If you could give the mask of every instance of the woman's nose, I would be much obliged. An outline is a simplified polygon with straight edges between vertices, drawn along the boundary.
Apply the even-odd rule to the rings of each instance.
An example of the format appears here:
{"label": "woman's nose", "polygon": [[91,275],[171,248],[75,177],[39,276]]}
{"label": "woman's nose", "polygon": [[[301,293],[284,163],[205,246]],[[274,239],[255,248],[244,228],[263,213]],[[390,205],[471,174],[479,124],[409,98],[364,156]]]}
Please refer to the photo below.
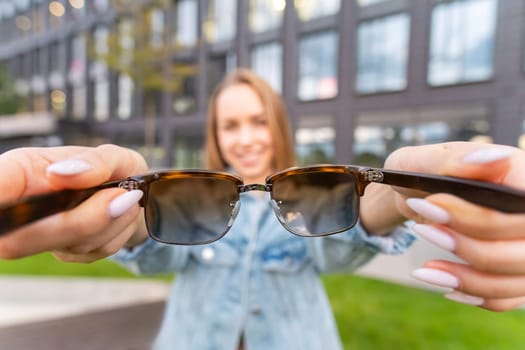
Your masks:
{"label": "woman's nose", "polygon": [[254,130],[251,126],[247,125],[240,128],[239,135],[239,140],[240,144],[248,144],[253,142],[255,138],[255,134]]}

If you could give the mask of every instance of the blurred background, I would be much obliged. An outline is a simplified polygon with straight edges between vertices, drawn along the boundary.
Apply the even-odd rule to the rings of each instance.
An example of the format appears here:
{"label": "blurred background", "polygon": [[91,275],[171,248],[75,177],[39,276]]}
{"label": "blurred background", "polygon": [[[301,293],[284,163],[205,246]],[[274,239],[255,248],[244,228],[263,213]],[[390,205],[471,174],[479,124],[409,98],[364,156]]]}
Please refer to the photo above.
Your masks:
{"label": "blurred background", "polygon": [[[501,143],[525,148],[525,12],[525,0],[49,0],[0,0],[0,152],[19,146],[94,145],[110,142],[137,149],[153,167],[201,167],[208,95],[219,80],[237,66],[252,67],[282,94],[292,119],[297,154],[300,164],[328,162],[381,166],[388,153],[401,146],[458,140]],[[359,272],[360,276],[338,275],[323,278],[347,349],[520,349],[525,338],[525,314],[520,310],[499,315],[448,301],[411,280],[409,273],[430,258],[454,258],[423,242],[417,242],[415,247],[401,257],[380,257]],[[88,265],[62,264],[48,254],[0,264],[0,339],[0,348],[35,348],[21,345],[34,331],[42,347],[80,349],[78,341],[87,335],[69,330],[72,346],[65,346],[65,333],[55,331],[74,323],[101,338],[100,349],[138,348],[155,334],[162,306],[147,320],[143,310],[129,312],[121,319],[140,320],[143,328],[149,325],[148,336],[127,324],[120,334],[115,310],[101,316],[94,323],[93,318],[21,328],[20,324],[95,309],[110,309],[116,299],[125,304],[145,303],[144,295],[157,289],[154,299],[162,302],[171,276],[147,280],[144,289],[134,289],[126,282],[122,288],[101,281],[134,278],[107,260]],[[110,320],[108,337],[93,325]],[[34,275],[60,277],[51,283]]]}
{"label": "blurred background", "polygon": [[292,118],[300,163],[352,161],[361,164],[380,165],[388,153],[399,146],[454,140],[474,140],[524,146],[524,105],[521,97],[525,91],[524,26],[524,1],[520,0],[293,0],[91,0],[0,0],[0,152],[19,145],[96,144],[111,142],[138,149],[153,166],[199,167],[203,145],[203,130],[209,93],[226,72],[238,66],[249,66],[266,78],[283,95]]}

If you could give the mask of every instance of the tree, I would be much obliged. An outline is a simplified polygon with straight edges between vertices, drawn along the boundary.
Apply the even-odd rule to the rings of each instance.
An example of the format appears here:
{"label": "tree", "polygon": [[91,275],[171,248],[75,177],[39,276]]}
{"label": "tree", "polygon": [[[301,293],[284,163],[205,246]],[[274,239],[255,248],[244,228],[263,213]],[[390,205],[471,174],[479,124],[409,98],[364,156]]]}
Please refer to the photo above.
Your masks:
{"label": "tree", "polygon": [[0,116],[5,116],[12,115],[19,111],[22,105],[22,98],[17,93],[14,88],[14,83],[8,74],[4,66],[0,66]]}
{"label": "tree", "polygon": [[[114,27],[102,38],[95,35],[88,40],[88,54],[94,62],[98,62],[110,70],[131,79],[134,86],[141,88],[144,96],[152,96],[157,99],[161,92],[173,94],[179,93],[184,87],[186,80],[196,75],[196,65],[193,61],[183,62],[175,60],[177,52],[187,49],[171,39],[173,31],[166,26],[165,14],[173,13],[175,2],[167,0],[159,0],[151,1],[144,5],[142,1],[120,0],[112,0],[111,5],[117,16],[117,20]],[[144,142],[148,153],[152,150],[155,144],[156,132],[156,114],[145,105],[144,114]],[[148,158],[148,154],[143,154]]]}

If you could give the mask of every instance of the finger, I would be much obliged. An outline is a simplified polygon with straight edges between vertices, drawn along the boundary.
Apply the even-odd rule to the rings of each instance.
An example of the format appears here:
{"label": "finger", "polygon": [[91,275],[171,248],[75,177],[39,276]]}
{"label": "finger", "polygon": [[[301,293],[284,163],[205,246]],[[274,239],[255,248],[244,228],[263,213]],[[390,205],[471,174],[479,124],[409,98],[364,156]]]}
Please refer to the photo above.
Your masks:
{"label": "finger", "polygon": [[[440,210],[446,213],[447,219],[439,223],[445,224],[453,230],[469,236],[475,238],[492,241],[522,238],[525,233],[525,214],[510,214],[504,213],[473,204],[452,195],[446,194],[435,194],[427,197],[426,201]],[[437,219],[434,217],[429,217],[420,212],[421,220],[431,221]],[[412,208],[417,210],[419,208]]]}
{"label": "finger", "polygon": [[[145,161],[139,154],[134,151],[114,145],[103,145],[95,148],[76,146],[68,146],[49,148],[19,148],[0,154],[0,168],[2,172],[0,179],[0,201],[5,202],[14,200],[24,196],[46,192],[56,189],[71,188],[83,188],[95,185],[111,179],[125,178],[130,175],[145,172],[147,168]],[[66,171],[48,172],[49,165],[64,161],[75,161],[77,166],[72,168],[62,164]]]}
{"label": "finger", "polygon": [[413,276],[421,281],[442,287],[454,289],[468,295],[479,297],[486,299],[496,299],[517,298],[525,296],[525,275],[502,275],[483,272],[477,270],[469,265],[442,260],[433,260],[424,264],[424,267],[413,272]]}
{"label": "finger", "polygon": [[93,252],[101,247],[105,246],[112,241],[123,232],[129,230],[133,233],[136,232],[139,225],[139,222],[144,220],[141,208],[137,214],[135,210],[129,210],[121,216],[111,222],[111,224],[104,228],[104,231],[97,235],[93,233],[93,238],[82,242],[76,243],[73,245],[63,249],[58,249],[61,251],[78,255],[87,254]]}
{"label": "finger", "polygon": [[143,158],[136,152],[129,149],[113,145],[102,145],[95,148],[89,148],[69,158],[63,158],[46,168],[48,179],[51,185],[57,189],[68,188],[83,188],[96,185],[106,181],[120,179],[147,171],[147,166]]}
{"label": "finger", "polygon": [[[392,153],[385,162],[385,167],[400,170],[461,177],[499,183],[505,183],[509,174],[509,169],[513,168],[512,173],[518,172],[517,168],[524,170],[525,165],[520,156],[522,151],[508,146],[483,144],[466,142],[449,142],[422,146],[404,147]],[[520,182],[515,184],[519,186]]]}
{"label": "finger", "polygon": [[[0,238],[0,258],[7,259],[13,259],[36,254],[41,252],[65,248],[94,240],[98,233],[106,231],[115,220],[108,212],[108,206],[120,195],[130,193],[119,189],[107,189],[97,193],[74,209],[51,216],[16,230],[11,233]],[[131,217],[136,217],[139,213],[138,201],[141,197],[136,197],[125,203],[121,211],[123,215],[127,210],[131,211],[122,219],[132,221]]]}
{"label": "finger", "polygon": [[495,299],[485,299],[481,307],[488,310],[500,312],[512,310],[521,307],[525,304],[525,297],[516,297],[518,298]]}
{"label": "finger", "polygon": [[57,250],[53,251],[53,255],[59,260],[66,262],[85,263],[90,263],[113,255],[120,249],[121,249],[134,233],[136,229],[136,225],[128,225],[117,234],[113,236],[111,240],[107,242],[103,245],[87,252],[76,253],[69,250]]}
{"label": "finger", "polygon": [[501,274],[518,275],[520,274],[525,276],[525,239],[518,240],[498,241],[491,241],[475,239],[458,233],[443,225],[427,225],[417,224],[412,226],[412,230],[419,236],[441,248],[453,253],[473,267],[480,271]]}

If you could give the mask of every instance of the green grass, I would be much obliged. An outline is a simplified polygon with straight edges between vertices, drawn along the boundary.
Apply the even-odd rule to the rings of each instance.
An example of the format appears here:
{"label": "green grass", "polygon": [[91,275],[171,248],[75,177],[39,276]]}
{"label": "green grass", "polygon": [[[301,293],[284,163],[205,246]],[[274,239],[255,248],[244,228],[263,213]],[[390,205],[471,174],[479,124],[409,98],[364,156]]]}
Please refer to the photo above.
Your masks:
{"label": "green grass", "polygon": [[[351,275],[332,275],[323,277],[338,323],[340,332],[346,349],[365,350],[419,350],[510,350],[523,349],[525,340],[525,310],[521,310],[504,313],[495,313],[449,301],[436,293]],[[37,256],[13,261],[0,261],[0,275],[36,275],[138,278],[111,261],[101,261],[90,264],[79,264],[63,263],[56,260],[49,254],[42,254]]]}

